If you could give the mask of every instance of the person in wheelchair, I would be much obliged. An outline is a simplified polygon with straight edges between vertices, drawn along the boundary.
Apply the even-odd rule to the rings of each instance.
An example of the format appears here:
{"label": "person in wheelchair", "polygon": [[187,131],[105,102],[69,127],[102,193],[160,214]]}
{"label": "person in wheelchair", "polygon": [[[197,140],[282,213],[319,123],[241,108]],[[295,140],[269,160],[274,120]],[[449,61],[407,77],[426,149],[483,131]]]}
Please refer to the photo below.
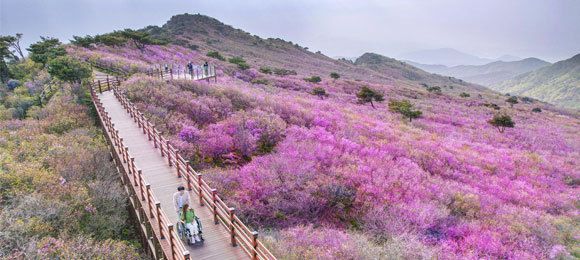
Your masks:
{"label": "person in wheelchair", "polygon": [[188,204],[184,204],[180,213],[180,223],[183,228],[181,229],[183,230],[182,234],[186,239],[189,244],[194,244],[203,240],[201,233],[201,226],[198,218],[195,214],[194,209],[190,208]]}

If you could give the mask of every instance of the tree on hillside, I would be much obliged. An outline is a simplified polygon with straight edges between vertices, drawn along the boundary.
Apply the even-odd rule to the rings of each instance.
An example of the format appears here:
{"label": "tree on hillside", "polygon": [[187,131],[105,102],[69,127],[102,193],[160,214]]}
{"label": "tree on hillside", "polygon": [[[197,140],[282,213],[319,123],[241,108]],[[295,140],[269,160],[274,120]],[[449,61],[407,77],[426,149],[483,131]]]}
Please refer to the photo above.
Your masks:
{"label": "tree on hillside", "polygon": [[423,113],[419,110],[414,109],[414,105],[408,100],[391,100],[389,103],[389,109],[390,111],[402,114],[404,117],[408,118],[410,122],[415,118],[419,118],[422,114]]}
{"label": "tree on hillside", "polygon": [[365,86],[361,88],[361,90],[356,94],[360,104],[370,103],[373,108],[375,108],[374,105],[373,100],[377,102],[385,101],[384,100],[383,94],[376,91],[366,86]]}
{"label": "tree on hillside", "polygon": [[328,96],[325,89],[321,87],[316,87],[312,89],[312,94],[317,96],[321,99],[324,99],[324,97]]}
{"label": "tree on hillside", "polygon": [[330,72],[330,77],[335,80],[340,78],[340,75],[338,73],[334,72],[332,72],[331,74]]}
{"label": "tree on hillside", "polygon": [[7,82],[9,77],[10,77],[10,72],[7,65],[6,60],[11,60],[9,59],[13,58],[13,53],[10,51],[7,43],[3,41],[0,41],[0,80],[3,84]]}
{"label": "tree on hillside", "polygon": [[513,107],[513,105],[519,103],[517,98],[516,96],[513,96],[509,97],[507,100],[506,98],[506,102],[510,103],[510,106]]}
{"label": "tree on hillside", "polygon": [[[12,35],[6,36],[0,36],[0,42],[4,42],[8,47],[13,49],[13,52],[15,52],[13,59],[15,60],[24,59],[24,56],[20,45],[20,41],[22,37],[22,33],[18,33],[14,35],[16,36],[10,36]],[[16,53],[17,54],[19,55],[17,57]]]}
{"label": "tree on hillside", "polygon": [[84,79],[90,78],[92,72],[90,67],[83,63],[71,57],[67,56],[62,56],[53,59],[49,61],[48,66],[48,73],[54,77],[58,79],[66,82],[75,83],[80,83]]}
{"label": "tree on hillside", "polygon": [[304,78],[305,81],[313,83],[318,83],[322,81],[321,77],[319,76],[312,76],[309,78]]}
{"label": "tree on hillside", "polygon": [[159,44],[161,43],[154,39],[146,32],[133,30],[131,29],[126,29],[124,30],[119,32],[119,34],[127,39],[133,43],[139,50],[144,51],[146,45]]}
{"label": "tree on hillside", "polygon": [[66,55],[66,50],[62,47],[61,43],[58,39],[46,37],[41,37],[41,41],[31,44],[29,48],[27,48],[30,54],[30,59],[45,66],[49,60],[57,57]]}
{"label": "tree on hillside", "polygon": [[95,38],[89,35],[88,35],[84,37],[80,36],[73,36],[73,40],[71,40],[71,42],[72,44],[86,48],[90,48],[92,44],[96,43],[95,42]]}
{"label": "tree on hillside", "polygon": [[488,123],[496,127],[500,133],[504,132],[506,128],[512,128],[516,125],[515,124],[510,116],[505,114],[496,114],[492,119],[488,121]]}
{"label": "tree on hillside", "polygon": [[128,39],[124,37],[117,33],[107,33],[109,34],[97,35],[94,38],[95,43],[101,43],[108,46],[121,46],[127,43]]}
{"label": "tree on hillside", "polygon": [[442,93],[442,91],[440,87],[438,86],[435,86],[431,87],[427,87],[427,91],[433,93],[438,94],[438,95]]}

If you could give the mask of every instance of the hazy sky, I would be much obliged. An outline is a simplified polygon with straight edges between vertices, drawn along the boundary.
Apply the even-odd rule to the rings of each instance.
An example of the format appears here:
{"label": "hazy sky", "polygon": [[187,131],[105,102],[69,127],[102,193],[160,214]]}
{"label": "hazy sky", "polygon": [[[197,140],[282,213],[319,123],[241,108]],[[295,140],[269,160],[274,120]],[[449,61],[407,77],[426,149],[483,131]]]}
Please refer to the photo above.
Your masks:
{"label": "hazy sky", "polygon": [[149,25],[163,25],[172,15],[184,13],[199,13],[215,17],[225,23],[263,37],[283,38],[308,47],[313,51],[320,50],[328,56],[357,56],[367,51],[371,51],[394,57],[406,52],[417,50],[448,47],[483,57],[494,58],[504,54],[509,54],[524,57],[534,56],[551,61],[566,59],[580,52],[580,0],[366,0],[316,0],[308,1],[246,0],[242,1],[206,0],[0,0],[0,34],[24,33],[25,45],[37,41],[41,35],[53,36],[67,42],[74,35],[102,33],[124,28],[139,28]]}

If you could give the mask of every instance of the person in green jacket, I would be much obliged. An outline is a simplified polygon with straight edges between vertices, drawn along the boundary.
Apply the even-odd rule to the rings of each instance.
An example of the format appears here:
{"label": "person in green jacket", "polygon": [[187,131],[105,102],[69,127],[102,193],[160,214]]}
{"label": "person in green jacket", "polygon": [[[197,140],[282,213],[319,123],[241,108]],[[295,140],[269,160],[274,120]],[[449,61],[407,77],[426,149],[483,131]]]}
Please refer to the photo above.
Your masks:
{"label": "person in green jacket", "polygon": [[180,219],[184,224],[185,228],[189,230],[192,237],[191,242],[193,243],[202,241],[199,235],[199,228],[195,219],[196,218],[194,210],[190,208],[188,204],[184,204],[182,208]]}

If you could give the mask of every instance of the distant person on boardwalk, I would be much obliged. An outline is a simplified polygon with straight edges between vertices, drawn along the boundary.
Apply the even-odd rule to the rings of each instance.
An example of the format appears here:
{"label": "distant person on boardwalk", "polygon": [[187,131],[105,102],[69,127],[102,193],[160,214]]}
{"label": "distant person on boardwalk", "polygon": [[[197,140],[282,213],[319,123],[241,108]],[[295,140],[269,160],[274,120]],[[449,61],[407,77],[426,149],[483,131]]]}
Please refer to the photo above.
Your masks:
{"label": "distant person on boardwalk", "polygon": [[184,205],[188,204],[189,206],[190,202],[190,196],[183,186],[179,186],[176,190],[178,191],[173,194],[173,200],[175,211],[177,212],[178,216]]}
{"label": "distant person on boardwalk", "polygon": [[190,61],[187,65],[188,69],[190,75],[193,75],[193,62]]}
{"label": "distant person on boardwalk", "polygon": [[165,64],[164,67],[166,73],[168,73],[169,72],[169,68],[168,64]]}
{"label": "distant person on boardwalk", "polygon": [[203,66],[204,74],[205,76],[209,76],[209,65],[207,61],[206,60]]}

